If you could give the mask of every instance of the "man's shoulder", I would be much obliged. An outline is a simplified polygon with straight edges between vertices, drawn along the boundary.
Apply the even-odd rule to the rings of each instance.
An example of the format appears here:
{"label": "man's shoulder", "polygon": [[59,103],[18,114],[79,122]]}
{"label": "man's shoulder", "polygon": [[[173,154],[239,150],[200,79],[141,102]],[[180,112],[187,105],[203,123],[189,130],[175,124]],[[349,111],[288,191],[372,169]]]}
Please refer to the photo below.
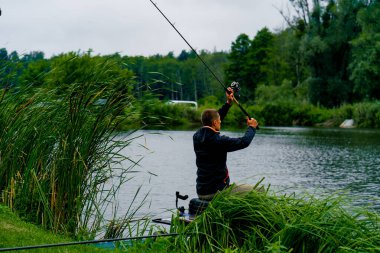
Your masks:
{"label": "man's shoulder", "polygon": [[201,128],[200,128],[195,132],[193,136],[193,140],[199,140],[203,142],[214,138],[219,136],[219,132],[215,132],[215,131],[208,127],[203,127]]}

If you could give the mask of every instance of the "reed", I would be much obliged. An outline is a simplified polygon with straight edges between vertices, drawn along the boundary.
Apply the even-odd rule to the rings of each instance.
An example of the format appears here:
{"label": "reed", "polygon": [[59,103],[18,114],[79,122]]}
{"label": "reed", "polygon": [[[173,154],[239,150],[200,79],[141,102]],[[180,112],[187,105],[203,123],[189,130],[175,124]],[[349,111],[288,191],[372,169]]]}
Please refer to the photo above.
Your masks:
{"label": "reed", "polygon": [[[0,185],[1,201],[23,216],[34,222],[54,231],[62,231],[78,237],[93,237],[98,231],[103,220],[104,212],[113,200],[118,189],[127,179],[126,174],[135,165],[133,161],[128,169],[117,165],[128,157],[120,156],[119,151],[129,143],[128,134],[122,139],[115,134],[123,110],[131,103],[132,99],[124,82],[115,83],[99,82],[95,76],[87,81],[76,82],[53,88],[33,88],[3,89],[0,104],[0,162]],[[100,71],[108,72],[107,67]]]}
{"label": "reed", "polygon": [[[253,249],[260,251],[267,251],[277,245],[286,252],[322,252],[351,251],[373,252],[380,249],[380,220],[378,214],[371,214],[363,210],[349,211],[343,208],[344,198],[337,196],[331,196],[324,198],[316,198],[312,196],[306,196],[299,198],[292,196],[279,196],[253,191],[245,196],[238,196],[231,194],[227,191],[220,194],[215,198],[205,213],[201,216],[185,230],[190,237],[187,247],[192,250],[201,249],[216,251],[228,248],[249,251]],[[199,236],[190,236],[195,234]]]}
{"label": "reed", "polygon": [[[380,216],[376,213],[370,212],[363,208],[346,210],[343,206],[349,206],[346,197],[340,195],[315,197],[310,195],[296,196],[291,196],[275,194],[268,191],[264,192],[253,191],[245,195],[232,194],[228,190],[220,193],[212,201],[204,213],[196,218],[190,225],[185,226],[178,221],[171,228],[171,232],[177,232],[181,234],[175,238],[161,240],[140,246],[146,252],[152,252],[164,249],[169,252],[309,252],[380,252]],[[149,251],[150,248],[155,250]]]}

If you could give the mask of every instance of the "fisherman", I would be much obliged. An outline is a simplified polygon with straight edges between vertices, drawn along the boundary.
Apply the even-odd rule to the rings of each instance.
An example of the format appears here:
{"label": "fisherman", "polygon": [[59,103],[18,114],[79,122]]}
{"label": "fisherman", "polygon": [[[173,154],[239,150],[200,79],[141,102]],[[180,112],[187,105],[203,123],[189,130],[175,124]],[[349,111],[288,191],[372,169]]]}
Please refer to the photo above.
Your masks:
{"label": "fisherman", "polygon": [[[231,138],[224,135],[220,135],[221,123],[232,105],[234,98],[234,90],[228,87],[228,92],[226,92],[227,101],[218,111],[211,109],[204,110],[201,117],[203,127],[198,130],[193,136],[193,143],[196,156],[197,173],[196,188],[199,199],[204,200],[211,200],[217,192],[225,189],[230,186],[230,181],[228,169],[226,164],[227,158],[227,152],[231,152],[248,147],[255,135],[258,124],[254,118],[247,118],[247,123],[248,127],[244,136],[239,138]],[[236,186],[232,191],[243,192],[253,190],[252,186],[245,185]]]}

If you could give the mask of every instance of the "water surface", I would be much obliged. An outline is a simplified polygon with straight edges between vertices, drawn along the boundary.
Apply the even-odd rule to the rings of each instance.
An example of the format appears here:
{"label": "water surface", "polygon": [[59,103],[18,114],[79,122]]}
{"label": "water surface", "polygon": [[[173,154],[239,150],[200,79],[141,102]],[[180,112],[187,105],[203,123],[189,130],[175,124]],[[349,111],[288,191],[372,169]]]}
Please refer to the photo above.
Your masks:
{"label": "water surface", "polygon": [[[327,193],[331,194],[342,191],[354,198],[353,205],[371,205],[375,210],[380,211],[380,130],[293,128],[263,128],[258,131],[251,145],[247,149],[229,153],[227,164],[230,172],[231,182],[254,184],[265,176],[264,185],[270,185],[270,190],[291,193],[297,193],[306,191],[315,194]],[[136,170],[141,171],[133,174],[134,178],[122,187],[118,198],[120,202],[120,211],[126,210],[130,203],[131,198],[141,185],[140,200],[149,192],[147,205],[142,209],[141,214],[151,213],[152,215],[159,216],[171,209],[175,209],[175,192],[179,191],[192,197],[196,197],[195,185],[196,175],[195,155],[193,150],[192,139],[193,131],[140,131],[136,135],[143,135],[122,151],[123,154],[135,160],[142,158]],[[243,130],[238,132],[232,132],[222,131],[223,134],[233,137],[238,137],[244,134]],[[181,204],[186,206],[187,202],[182,201]],[[128,162],[123,165],[128,167]]]}

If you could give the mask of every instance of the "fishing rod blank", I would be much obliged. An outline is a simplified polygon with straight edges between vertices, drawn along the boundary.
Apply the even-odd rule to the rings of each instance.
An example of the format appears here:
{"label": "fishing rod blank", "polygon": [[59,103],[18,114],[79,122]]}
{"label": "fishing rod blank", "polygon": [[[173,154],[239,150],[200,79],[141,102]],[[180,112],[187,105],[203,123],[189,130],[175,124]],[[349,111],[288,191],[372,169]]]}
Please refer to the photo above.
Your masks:
{"label": "fishing rod blank", "polygon": [[7,248],[0,248],[0,252],[10,251],[14,251],[27,250],[34,249],[47,248],[58,247],[75,245],[94,244],[106,242],[126,241],[130,240],[145,239],[163,237],[176,236],[180,234],[176,233],[170,233],[168,234],[149,235],[145,236],[130,237],[124,238],[105,239],[95,240],[86,241],[72,242],[63,243],[51,244],[40,245],[28,246],[19,247]]}
{"label": "fishing rod blank", "polygon": [[[204,60],[191,45],[179,31],[175,26],[166,16],[152,0],[149,0],[153,5],[167,21],[179,35],[186,43],[191,49],[206,68],[212,75],[223,88],[226,92],[230,92],[229,91],[227,88],[215,74],[212,70],[207,64]],[[244,114],[250,119],[252,119],[251,118],[247,112],[237,100],[234,96],[234,100],[235,102]],[[257,128],[258,130],[258,125]]]}
{"label": "fishing rod blank", "polygon": [[159,8],[152,0],[149,0],[160,13],[167,21],[179,35],[186,43],[192,50],[195,54],[209,71],[223,88],[227,91],[227,88],[215,74],[211,69],[206,63],[203,59],[191,45],[179,31],[174,25]]}

